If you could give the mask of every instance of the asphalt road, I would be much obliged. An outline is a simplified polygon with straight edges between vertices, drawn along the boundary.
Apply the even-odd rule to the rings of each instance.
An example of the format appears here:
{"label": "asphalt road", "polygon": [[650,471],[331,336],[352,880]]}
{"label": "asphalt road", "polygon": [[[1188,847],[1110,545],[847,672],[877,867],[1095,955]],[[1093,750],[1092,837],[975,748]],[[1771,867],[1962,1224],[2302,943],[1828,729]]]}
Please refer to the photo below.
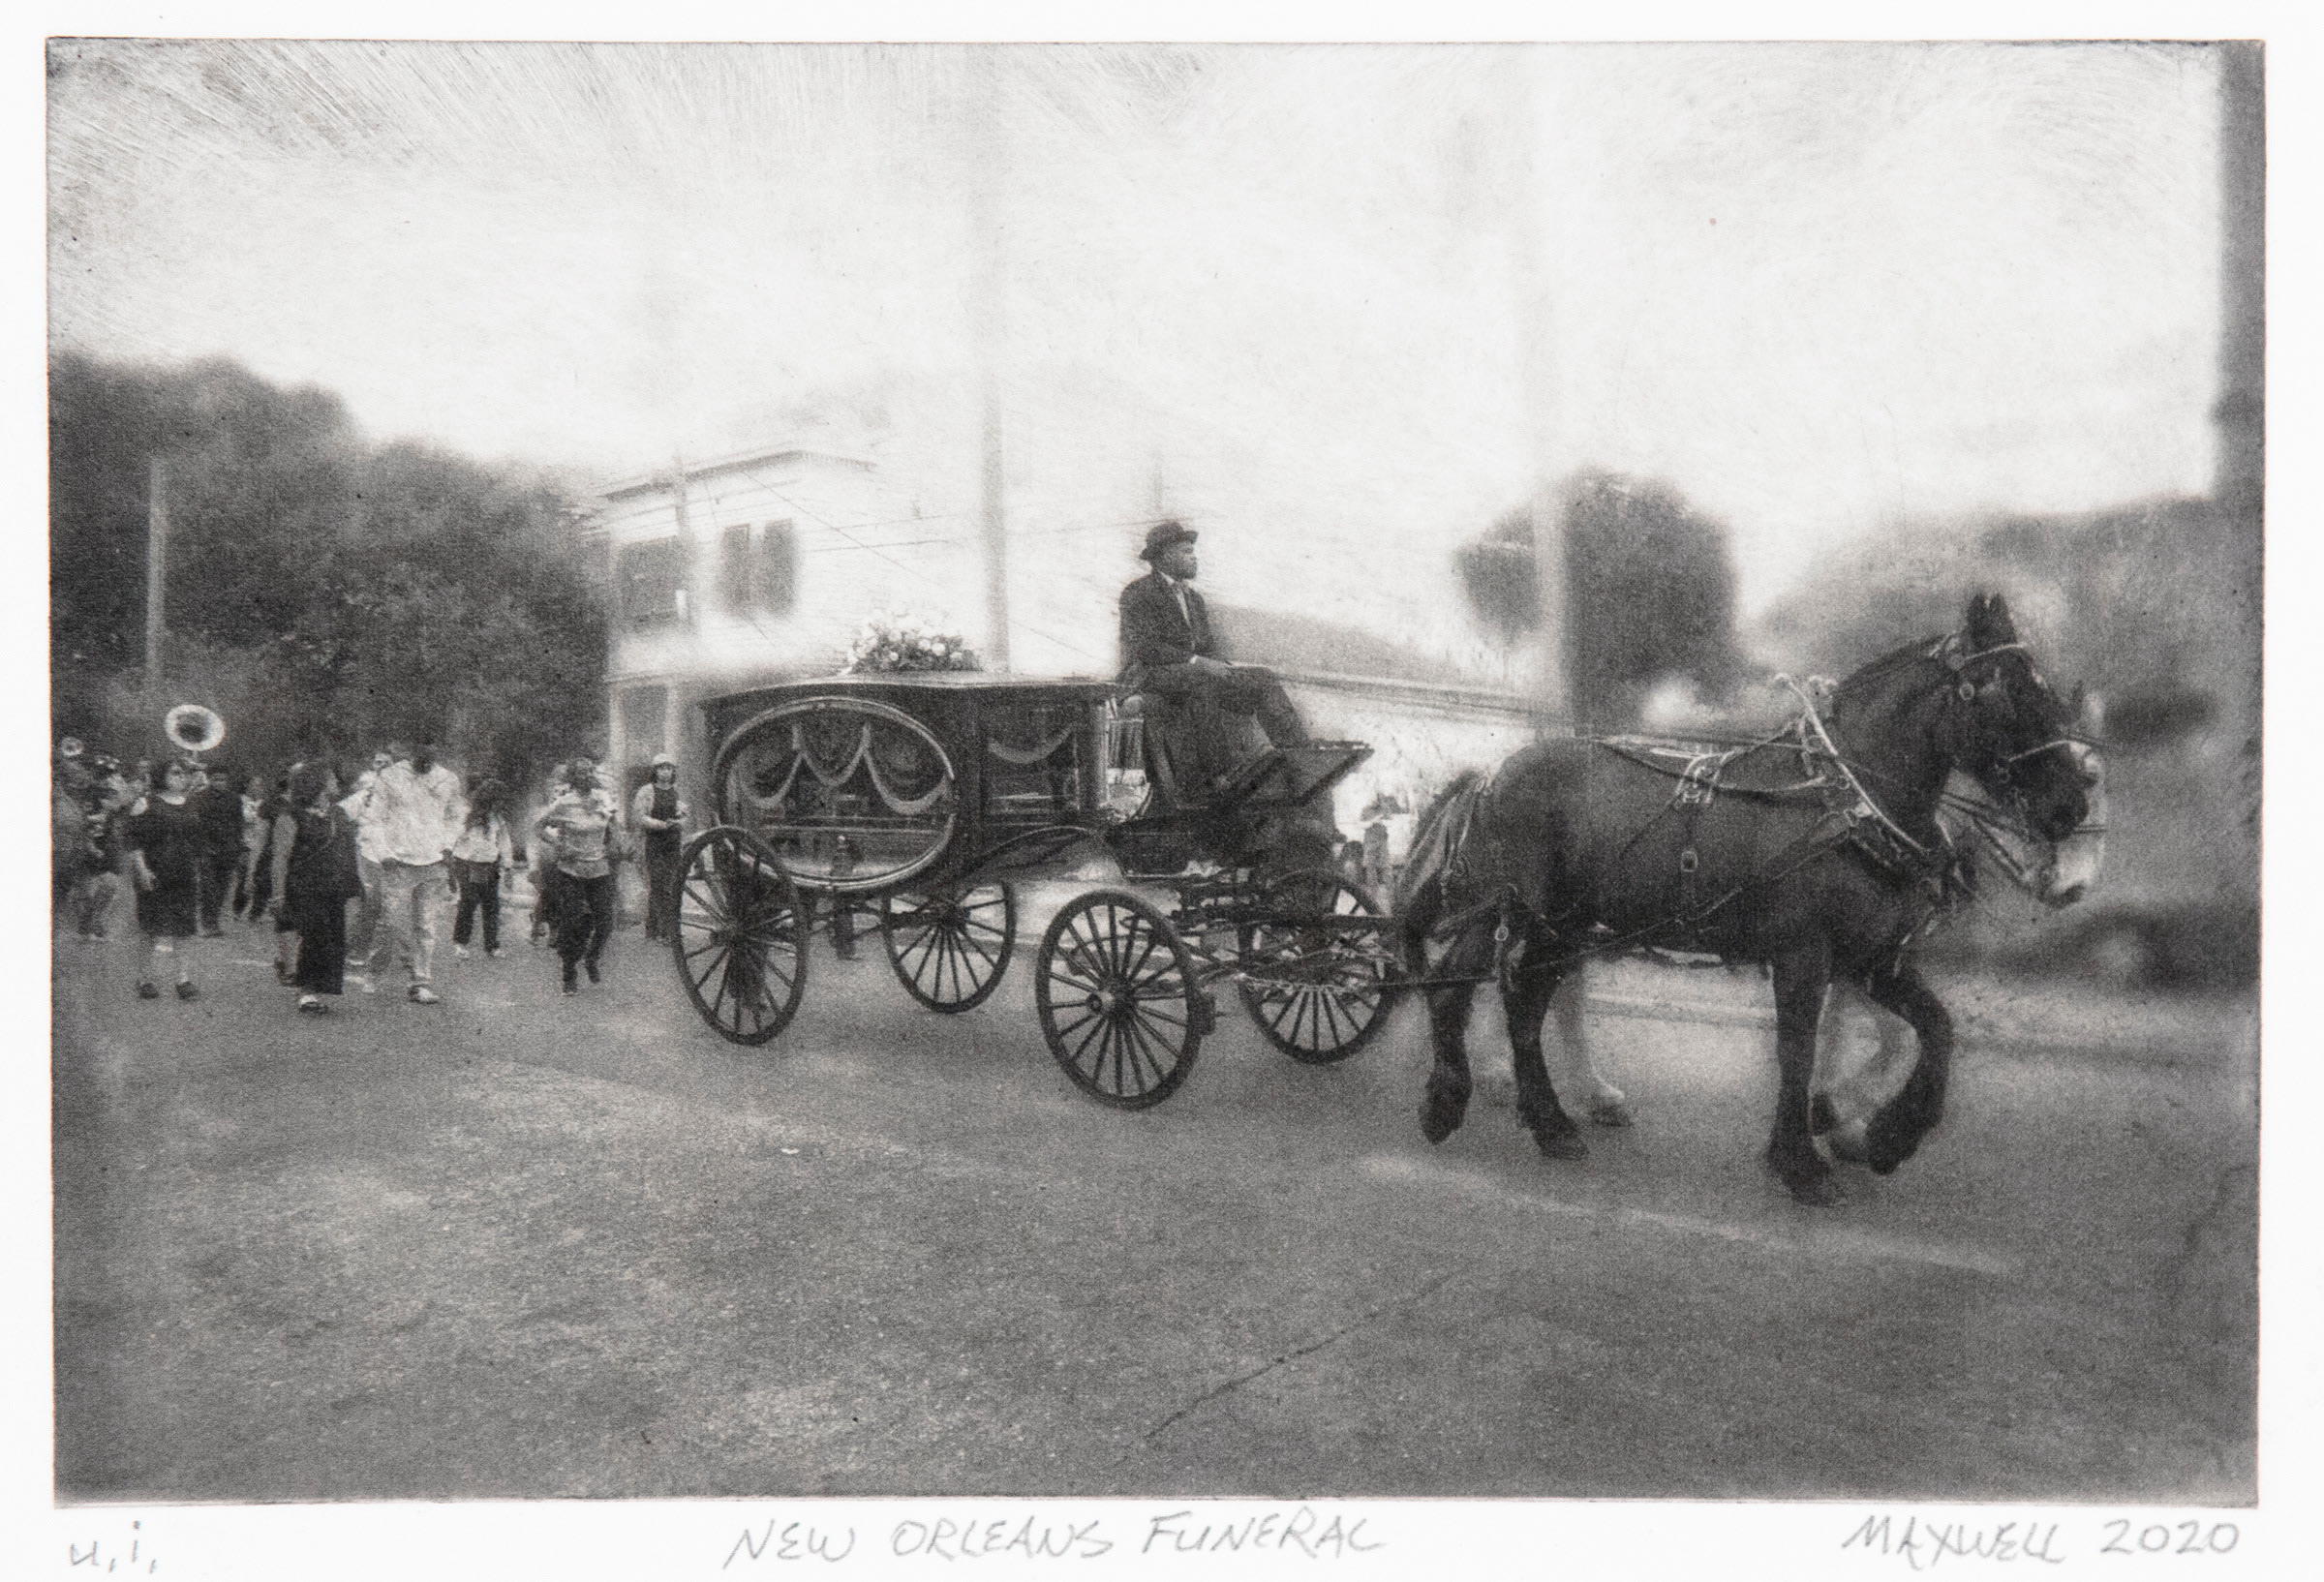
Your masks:
{"label": "asphalt road", "polygon": [[[1265,1047],[1231,1000],[1187,1086],[1154,1110],[1122,1114],[1081,1098],[1048,1058],[1031,1016],[1028,943],[994,1000],[957,1019],[921,1011],[890,978],[876,939],[849,965],[819,949],[799,1020],[766,1051],[726,1046],[692,1018],[665,956],[622,933],[605,987],[564,1000],[545,953],[448,965],[443,1007],[352,994],[328,1021],[299,1019],[264,965],[265,936],[240,930],[211,950],[199,1002],[135,1000],[133,944],[55,941],[54,1127],[58,1493],[67,1500],[870,1494],[1896,1498],[2244,1503],[2254,1479],[2256,1050],[2248,1004],[2124,1003],[2078,991],[1973,986],[1948,1121],[1895,1177],[1847,1170],[1841,1207],[1799,1208],[1759,1166],[1774,1078],[1755,983],[1637,967],[1594,1022],[1603,1068],[1632,1093],[1638,1125],[1592,1135],[1588,1161],[1544,1162],[1514,1119],[1496,1010],[1479,1014],[1480,1097],[1462,1133],[1431,1149],[1416,1126],[1427,1050],[1417,1006],[1346,1066],[1303,1069]],[[1665,996],[1694,1003],[1690,1019],[1641,1014]],[[1033,940],[1059,890],[1026,908]]]}

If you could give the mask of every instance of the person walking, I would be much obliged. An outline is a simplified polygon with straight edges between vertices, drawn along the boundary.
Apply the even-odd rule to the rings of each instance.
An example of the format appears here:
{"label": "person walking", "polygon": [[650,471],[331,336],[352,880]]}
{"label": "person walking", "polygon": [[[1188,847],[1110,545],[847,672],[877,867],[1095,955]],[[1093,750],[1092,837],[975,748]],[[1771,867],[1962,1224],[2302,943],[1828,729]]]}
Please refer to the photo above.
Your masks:
{"label": "person walking", "polygon": [[267,841],[267,794],[264,780],[255,774],[247,778],[239,796],[241,819],[240,851],[234,874],[230,910],[237,919],[247,918],[254,924],[266,914],[266,902],[260,897],[258,877],[261,852]]}
{"label": "person walking", "polygon": [[596,783],[595,761],[582,755],[568,765],[566,787],[535,823],[535,861],[553,867],[553,901],[564,993],[577,993],[577,969],[585,969],[592,985],[601,981],[600,958],[617,921],[618,896],[607,845],[621,828],[620,808],[613,796]]}
{"label": "person walking", "polygon": [[482,913],[482,944],[488,958],[501,956],[500,933],[502,874],[514,865],[513,842],[505,815],[509,790],[500,779],[486,778],[474,789],[468,818],[449,853],[459,902],[452,935],[455,957],[465,960],[477,913]]}
{"label": "person walking", "polygon": [[678,767],[675,758],[665,752],[652,759],[652,778],[638,789],[630,806],[631,827],[643,833],[642,864],[648,889],[644,937],[649,941],[667,941],[675,933],[676,893],[685,828],[690,809],[675,791]]}
{"label": "person walking", "polygon": [[347,951],[347,904],[362,893],[353,828],[337,803],[338,777],[323,764],[294,766],[271,837],[271,876],[276,919],[288,923],[297,941],[296,964],[289,982],[299,990],[297,1008],[302,1014],[322,1015],[330,1009],[324,997],[343,994]]}
{"label": "person walking", "polygon": [[133,806],[125,827],[125,842],[138,894],[137,917],[144,947],[137,991],[140,998],[158,998],[158,958],[171,957],[176,969],[176,993],[182,1001],[199,998],[199,989],[193,977],[191,941],[197,935],[201,866],[208,845],[200,812],[189,800],[195,766],[187,760],[171,759],[153,769],[149,793]]}
{"label": "person walking", "polygon": [[56,808],[59,864],[66,873],[66,900],[78,938],[101,939],[107,937],[107,920],[120,888],[121,823],[134,797],[117,774],[93,783],[72,800],[73,819],[68,828],[62,805]]}
{"label": "person walking", "polygon": [[[363,822],[379,832],[382,922],[392,933],[392,947],[409,967],[409,999],[422,1005],[440,1004],[432,973],[438,923],[450,895],[446,857],[466,822],[467,808],[458,775],[434,761],[434,747],[424,744],[415,749],[399,742],[388,748],[392,762],[378,774],[365,804]],[[374,945],[375,988],[382,952]]]}
{"label": "person walking", "polygon": [[242,804],[229,773],[222,771],[198,771],[198,783],[188,799],[199,815],[204,837],[204,849],[199,867],[199,924],[202,937],[224,938],[223,921],[229,905],[234,876],[241,860],[243,833]]}
{"label": "person walking", "polygon": [[[254,875],[251,908],[252,918],[272,917],[275,936],[274,971],[279,984],[289,985],[292,981],[296,932],[283,908],[270,904],[280,897],[275,884],[275,836],[283,814],[297,811],[290,799],[289,772],[278,777],[271,793],[260,806],[260,842]],[[334,771],[332,777],[338,789],[345,789]]]}
{"label": "person walking", "polygon": [[[519,847],[520,856],[527,864],[534,898],[531,917],[531,943],[536,948],[555,945],[558,933],[557,907],[560,876],[555,865],[553,849],[545,851],[536,844]],[[536,825],[541,812],[566,793],[570,763],[560,763],[553,767],[542,793],[527,806],[529,816],[519,821],[521,830],[529,831]]]}
{"label": "person walking", "polygon": [[356,829],[358,866],[363,888],[362,902],[350,943],[352,952],[364,961],[366,992],[374,990],[393,959],[393,929],[385,926],[381,863],[384,850],[384,825],[370,816],[372,797],[381,773],[394,762],[393,754],[383,749],[374,752],[368,769],[359,775],[340,806]]}

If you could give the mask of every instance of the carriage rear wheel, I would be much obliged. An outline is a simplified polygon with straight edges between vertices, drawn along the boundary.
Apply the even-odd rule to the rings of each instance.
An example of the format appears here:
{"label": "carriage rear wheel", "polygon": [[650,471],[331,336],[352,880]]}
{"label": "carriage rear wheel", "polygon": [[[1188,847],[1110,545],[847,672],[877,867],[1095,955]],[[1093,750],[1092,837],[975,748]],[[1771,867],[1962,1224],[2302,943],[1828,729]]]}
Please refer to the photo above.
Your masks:
{"label": "carriage rear wheel", "polygon": [[983,1003],[995,989],[1011,959],[1016,937],[1017,908],[1014,888],[1005,881],[933,894],[905,892],[881,897],[882,933],[891,965],[907,990],[925,1006],[942,1013],[961,1013]]}
{"label": "carriage rear wheel", "polygon": [[1386,928],[1344,928],[1323,926],[1323,919],[1384,916],[1369,895],[1337,873],[1320,869],[1288,873],[1269,887],[1264,901],[1271,920],[1249,927],[1239,941],[1242,978],[1237,985],[1245,1010],[1269,1043],[1300,1063],[1320,1065],[1346,1060],[1379,1033],[1399,994],[1404,966]]}
{"label": "carriage rear wheel", "polygon": [[1037,962],[1035,995],[1038,1018],[1053,1054],[1076,1085],[1102,1102],[1127,1109],[1145,1109],[1170,1096],[1187,1077],[1212,1018],[1211,1002],[1197,981],[1193,958],[1167,917],[1127,891],[1099,890],[1078,897],[1058,912],[1044,936]]}
{"label": "carriage rear wheel", "polygon": [[807,917],[788,874],[774,849],[751,832],[722,825],[695,838],[681,855],[673,951],[689,997],[706,1022],[730,1042],[754,1047],[771,1041],[791,1020],[803,992],[807,962],[805,944]]}

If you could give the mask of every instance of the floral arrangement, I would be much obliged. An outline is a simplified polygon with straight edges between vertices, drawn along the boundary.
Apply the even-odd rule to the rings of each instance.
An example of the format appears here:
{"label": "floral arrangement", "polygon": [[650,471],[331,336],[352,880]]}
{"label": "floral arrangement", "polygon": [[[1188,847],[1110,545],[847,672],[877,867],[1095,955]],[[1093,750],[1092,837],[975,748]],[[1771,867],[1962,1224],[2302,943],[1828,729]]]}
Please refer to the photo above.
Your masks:
{"label": "floral arrangement", "polygon": [[956,670],[970,671],[980,669],[978,658],[958,631],[949,630],[919,615],[880,612],[866,621],[848,649],[840,674],[881,673]]}

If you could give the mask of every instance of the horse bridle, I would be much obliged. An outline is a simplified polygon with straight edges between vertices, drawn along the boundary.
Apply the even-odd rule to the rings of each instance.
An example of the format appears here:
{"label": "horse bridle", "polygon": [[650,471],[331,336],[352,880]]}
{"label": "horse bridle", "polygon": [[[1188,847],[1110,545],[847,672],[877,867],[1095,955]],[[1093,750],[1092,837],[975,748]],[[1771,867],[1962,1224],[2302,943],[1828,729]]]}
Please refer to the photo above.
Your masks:
{"label": "horse bridle", "polygon": [[[1970,653],[1961,652],[1967,646],[1963,634],[1955,633],[1942,638],[1926,652],[1926,656],[1941,663],[1957,676],[1977,660],[2011,652],[2030,653],[2027,644],[2013,641]],[[2000,784],[2011,785],[2011,766],[2026,759],[2059,747],[2070,749],[2078,744],[2071,736],[2061,736],[2015,753],[1996,757],[1989,770]],[[1972,680],[1963,675],[1954,695],[1964,703],[1971,702],[1981,688]],[[1993,680],[1999,681],[1998,669]]]}

